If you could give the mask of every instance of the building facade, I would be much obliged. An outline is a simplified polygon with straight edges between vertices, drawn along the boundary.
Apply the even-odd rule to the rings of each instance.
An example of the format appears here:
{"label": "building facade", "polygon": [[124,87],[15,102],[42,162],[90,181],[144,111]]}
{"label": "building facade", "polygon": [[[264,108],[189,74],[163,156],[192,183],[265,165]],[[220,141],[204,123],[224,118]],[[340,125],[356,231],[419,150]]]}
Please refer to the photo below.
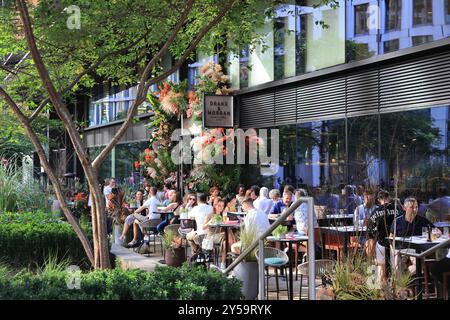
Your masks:
{"label": "building facade", "polygon": [[435,196],[437,188],[443,185],[450,187],[449,171],[450,53],[450,0],[390,0],[370,1],[359,0],[355,1],[340,1],[339,7],[322,6],[315,9],[316,1],[295,1],[279,8],[275,21],[268,21],[266,27],[265,50],[261,47],[243,49],[239,57],[229,56],[229,68],[239,107],[239,123],[242,128],[280,129],[280,165],[275,177],[254,177],[249,183],[275,184],[276,180],[300,186],[330,188],[339,193],[342,185],[349,184],[381,187],[393,190],[398,185],[398,195],[414,194],[427,199]]}

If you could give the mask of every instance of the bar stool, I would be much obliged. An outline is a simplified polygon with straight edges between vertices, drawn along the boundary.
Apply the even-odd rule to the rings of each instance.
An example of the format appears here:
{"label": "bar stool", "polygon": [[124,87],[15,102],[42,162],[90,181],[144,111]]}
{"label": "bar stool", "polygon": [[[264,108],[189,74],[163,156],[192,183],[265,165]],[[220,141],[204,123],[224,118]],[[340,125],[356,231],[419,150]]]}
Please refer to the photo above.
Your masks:
{"label": "bar stool", "polygon": [[[289,258],[286,253],[276,248],[270,247],[264,247],[264,264],[266,272],[266,299],[268,299],[269,292],[274,292],[269,290],[269,278],[271,277],[269,273],[270,267],[274,268],[275,272],[276,284],[277,300],[279,300],[279,292],[278,269],[283,270],[286,284],[286,289],[289,293],[289,282],[287,278],[288,271],[286,273],[287,266],[289,262]],[[256,254],[257,259],[259,262],[259,255],[257,249]]]}

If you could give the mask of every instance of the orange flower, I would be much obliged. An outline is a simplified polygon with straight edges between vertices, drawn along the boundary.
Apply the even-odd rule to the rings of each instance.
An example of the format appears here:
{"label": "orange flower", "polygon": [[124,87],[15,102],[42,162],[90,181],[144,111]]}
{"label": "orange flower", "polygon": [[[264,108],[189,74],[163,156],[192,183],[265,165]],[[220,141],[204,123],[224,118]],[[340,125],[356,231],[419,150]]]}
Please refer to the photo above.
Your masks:
{"label": "orange flower", "polygon": [[151,152],[149,148],[148,148],[143,151],[147,154],[149,154]]}

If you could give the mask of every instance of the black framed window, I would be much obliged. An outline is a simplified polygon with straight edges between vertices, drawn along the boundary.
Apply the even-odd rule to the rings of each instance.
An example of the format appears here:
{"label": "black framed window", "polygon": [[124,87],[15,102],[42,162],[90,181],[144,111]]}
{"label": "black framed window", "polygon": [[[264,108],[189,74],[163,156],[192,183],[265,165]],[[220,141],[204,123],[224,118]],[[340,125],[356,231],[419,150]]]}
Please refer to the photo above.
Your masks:
{"label": "black framed window", "polygon": [[427,43],[433,41],[433,36],[431,35],[425,35],[423,36],[413,36],[412,39],[412,45],[415,46]]}
{"label": "black framed window", "polygon": [[355,8],[355,34],[358,35],[363,34],[367,34],[369,33],[369,29],[367,21],[368,21],[369,16],[368,7],[369,9],[369,4],[367,3],[365,4],[357,5],[353,8]]}
{"label": "black framed window", "polygon": [[450,0],[444,0],[445,9],[444,12],[445,16],[445,20],[446,24],[450,24]]}
{"label": "black framed window", "polygon": [[402,1],[400,0],[385,0],[386,11],[385,29],[388,30],[396,30],[401,29],[402,5]]}
{"label": "black framed window", "polygon": [[399,39],[392,39],[394,40],[384,41],[383,44],[383,49],[384,53],[387,53],[399,50]]}
{"label": "black framed window", "polygon": [[432,0],[413,0],[413,25],[419,25],[432,24],[433,20],[432,9]]}

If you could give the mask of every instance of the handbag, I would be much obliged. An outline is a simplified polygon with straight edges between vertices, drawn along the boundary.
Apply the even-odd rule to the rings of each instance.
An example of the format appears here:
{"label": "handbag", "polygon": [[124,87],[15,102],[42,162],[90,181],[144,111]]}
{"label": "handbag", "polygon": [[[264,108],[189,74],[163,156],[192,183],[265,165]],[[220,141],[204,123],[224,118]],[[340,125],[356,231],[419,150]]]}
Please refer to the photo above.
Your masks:
{"label": "handbag", "polygon": [[214,246],[214,244],[213,240],[207,237],[203,239],[202,244],[202,249],[207,250],[205,251],[209,251],[213,250]]}

